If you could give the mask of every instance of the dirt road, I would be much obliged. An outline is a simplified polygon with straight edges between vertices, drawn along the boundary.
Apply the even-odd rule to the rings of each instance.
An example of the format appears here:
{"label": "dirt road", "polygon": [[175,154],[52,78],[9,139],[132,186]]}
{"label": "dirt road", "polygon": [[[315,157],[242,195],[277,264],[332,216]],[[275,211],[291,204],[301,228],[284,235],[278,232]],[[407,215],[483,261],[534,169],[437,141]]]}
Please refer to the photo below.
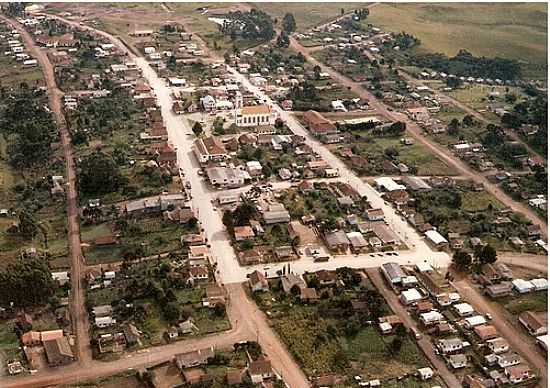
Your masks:
{"label": "dirt road", "polygon": [[[440,93],[434,90],[433,95],[443,100],[447,100],[453,105],[468,114],[474,117],[485,125],[489,124],[502,125],[498,122],[492,121],[488,119],[479,112],[467,105],[459,101],[448,95]],[[506,133],[516,141],[524,145],[528,151],[530,158],[531,158],[538,163],[546,164],[546,160],[533,150],[530,145],[524,142],[513,129],[507,129]],[[426,84],[420,80],[412,76],[402,69],[398,69],[399,76],[400,76],[412,85],[419,86],[425,86]]]}
{"label": "dirt road", "polygon": [[544,255],[520,254],[505,254],[499,253],[497,261],[536,271],[543,273],[548,273],[548,256]]}
{"label": "dirt road", "polygon": [[428,140],[423,134],[423,130],[418,125],[412,121],[404,114],[388,110],[387,106],[359,84],[330,67],[323,64],[310,55],[309,50],[301,45],[295,38],[291,37],[290,42],[290,48],[294,51],[302,53],[309,62],[320,67],[322,72],[326,72],[337,82],[346,87],[361,98],[369,101],[369,105],[373,109],[380,115],[392,121],[401,121],[406,123],[407,130],[412,137],[450,166],[456,169],[460,175],[464,175],[475,182],[482,185],[494,196],[501,202],[516,212],[521,213],[527,217],[530,221],[541,226],[545,239],[547,226],[546,222],[540,219],[537,214],[525,205],[515,201],[511,198],[495,184],[489,182],[487,178],[478,172],[473,170],[465,163],[452,155],[448,149],[441,145]]}
{"label": "dirt road", "polygon": [[[395,293],[387,287],[380,273],[378,268],[371,268],[366,270],[369,278],[373,283],[392,309],[394,313],[400,317],[407,328],[414,328],[418,330],[418,326],[401,303]],[[461,387],[460,383],[453,373],[448,368],[444,361],[439,358],[434,352],[433,347],[427,336],[424,336],[416,342],[432,365],[448,387]]]}
{"label": "dirt road", "polygon": [[68,221],[71,275],[71,287],[70,302],[73,330],[76,337],[77,349],[76,355],[81,366],[87,366],[91,359],[91,350],[89,346],[88,327],[88,315],[85,309],[85,299],[82,272],[83,265],[78,217],[77,206],[77,198],[75,166],[72,154],[70,137],[61,105],[62,91],[57,88],[54,73],[54,69],[45,52],[39,49],[28,32],[17,22],[0,15],[0,18],[6,21],[19,32],[32,56],[38,60],[46,81],[49,104],[60,132],[60,137],[66,164],[67,184],[67,190],[66,194]]}
{"label": "dirt road", "polygon": [[482,295],[476,287],[466,278],[452,282],[459,292],[463,300],[472,305],[477,312],[482,313],[490,313],[493,317],[491,324],[495,327],[502,337],[506,339],[510,345],[512,349],[522,356],[527,362],[537,369],[537,375],[541,376],[540,387],[548,387],[548,382],[547,361],[541,354],[532,339],[523,331],[519,330],[510,324],[499,306]]}

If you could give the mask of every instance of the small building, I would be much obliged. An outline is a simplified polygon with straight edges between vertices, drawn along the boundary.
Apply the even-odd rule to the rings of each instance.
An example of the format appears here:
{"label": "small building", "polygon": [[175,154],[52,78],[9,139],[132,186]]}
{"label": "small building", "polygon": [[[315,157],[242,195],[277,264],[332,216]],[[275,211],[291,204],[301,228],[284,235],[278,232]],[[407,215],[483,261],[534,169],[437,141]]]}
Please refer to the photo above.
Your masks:
{"label": "small building", "polygon": [[487,346],[493,354],[499,354],[504,353],[509,351],[509,345],[507,341],[501,337],[497,337],[497,338],[490,339],[485,342]]}
{"label": "small building", "polygon": [[504,368],[504,373],[509,380],[513,384],[519,384],[527,380],[531,379],[535,377],[535,375],[527,365],[523,364]]}
{"label": "small building", "polygon": [[400,265],[394,262],[389,262],[391,263],[386,263],[381,266],[381,270],[383,274],[389,283],[393,285],[401,283],[401,279],[405,277],[406,275],[402,269]]}
{"label": "small building", "polygon": [[269,360],[261,356],[258,360],[250,362],[248,369],[248,372],[253,383],[256,384],[262,383],[264,380],[273,377],[273,373],[271,364],[270,360]]}
{"label": "small building", "polygon": [[475,326],[474,331],[481,341],[485,342],[486,341],[498,337],[498,335],[497,331],[495,327],[491,325],[481,325],[476,327]]}
{"label": "small building", "polygon": [[189,368],[195,367],[206,364],[210,358],[213,358],[215,354],[214,351],[214,347],[202,349],[198,350],[180,354],[178,354],[173,358],[178,368],[183,371],[184,369]]}
{"label": "small building", "polygon": [[438,324],[445,319],[444,318],[444,317],[440,312],[436,311],[427,311],[429,312],[421,313],[420,315],[420,319],[424,326],[430,326]]}
{"label": "small building", "polygon": [[234,232],[235,240],[239,242],[240,241],[248,240],[254,238],[255,234],[252,228],[253,227],[246,225],[248,226],[235,226],[234,228]]}
{"label": "small building", "polygon": [[450,366],[454,369],[458,369],[463,368],[467,366],[467,359],[466,355],[462,354],[453,354],[448,357],[448,362]]}
{"label": "small building", "polygon": [[269,284],[267,280],[263,274],[259,271],[257,270],[253,272],[252,272],[249,277],[248,282],[252,291],[253,292],[264,291],[268,291],[269,289]]}
{"label": "small building", "polygon": [[497,284],[493,284],[486,287],[484,292],[492,298],[498,298],[512,295],[513,286],[511,282],[505,281],[507,282],[502,282]]}
{"label": "small building", "polygon": [[435,230],[429,230],[425,232],[425,236],[428,241],[434,246],[440,249],[447,247],[449,243],[448,242],[440,233]]}
{"label": "small building", "polygon": [[401,292],[401,294],[399,298],[401,302],[405,305],[410,305],[419,301],[423,299],[423,297],[420,293],[416,288],[412,288]]}
{"label": "small building", "polygon": [[463,341],[459,338],[454,337],[456,338],[445,339],[441,339],[437,342],[437,346],[442,353],[447,354],[452,353],[463,350]]}
{"label": "small building", "polygon": [[465,327],[468,329],[472,329],[477,326],[482,325],[486,323],[486,319],[483,316],[479,315],[474,315],[476,316],[472,316],[465,318]]}
{"label": "small building", "polygon": [[249,106],[242,107],[241,109],[237,110],[235,117],[235,124],[240,127],[264,126],[269,125],[274,125],[277,117],[277,113],[269,106],[264,104],[263,105]]}
{"label": "small building", "polygon": [[530,292],[534,290],[535,286],[529,281],[527,281],[523,279],[515,279],[511,281],[514,288],[518,293],[522,294]]}
{"label": "small building", "polygon": [[536,313],[531,311],[525,311],[520,314],[518,318],[519,322],[526,328],[530,335],[534,336],[538,336],[543,335],[548,333],[547,323]]}
{"label": "small building", "polygon": [[457,314],[461,317],[464,317],[473,315],[475,311],[471,305],[467,303],[460,303],[453,305],[453,308]]}
{"label": "small building", "polygon": [[432,378],[434,374],[433,370],[432,369],[428,367],[424,367],[417,370],[418,375],[421,380],[428,380]]}
{"label": "small building", "polygon": [[497,363],[499,367],[504,368],[520,364],[522,361],[521,357],[516,353],[512,352],[509,352],[498,355],[497,356]]}

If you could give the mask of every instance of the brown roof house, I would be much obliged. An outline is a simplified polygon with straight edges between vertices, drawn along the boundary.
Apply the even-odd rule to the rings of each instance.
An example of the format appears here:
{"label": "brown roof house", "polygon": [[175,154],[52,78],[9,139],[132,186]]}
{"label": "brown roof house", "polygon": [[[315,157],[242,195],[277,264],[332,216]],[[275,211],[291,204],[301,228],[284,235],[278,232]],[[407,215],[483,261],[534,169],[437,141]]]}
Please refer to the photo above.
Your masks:
{"label": "brown roof house", "polygon": [[256,270],[249,275],[249,279],[248,281],[252,292],[264,291],[268,291],[269,289],[269,284],[266,278],[260,271]]}
{"label": "brown roof house", "polygon": [[531,311],[527,311],[520,314],[518,318],[520,323],[526,328],[531,335],[536,336],[544,335],[548,332],[547,323],[536,313]]}
{"label": "brown roof house", "polygon": [[306,126],[311,133],[316,136],[319,137],[325,136],[331,134],[335,134],[339,132],[336,127],[330,120],[326,119],[323,115],[316,111],[311,110],[304,113],[303,120]]}
{"label": "brown roof house", "polygon": [[261,383],[266,379],[273,377],[273,373],[270,360],[267,359],[262,356],[257,360],[250,363],[248,368],[248,372],[253,383],[257,384]]}

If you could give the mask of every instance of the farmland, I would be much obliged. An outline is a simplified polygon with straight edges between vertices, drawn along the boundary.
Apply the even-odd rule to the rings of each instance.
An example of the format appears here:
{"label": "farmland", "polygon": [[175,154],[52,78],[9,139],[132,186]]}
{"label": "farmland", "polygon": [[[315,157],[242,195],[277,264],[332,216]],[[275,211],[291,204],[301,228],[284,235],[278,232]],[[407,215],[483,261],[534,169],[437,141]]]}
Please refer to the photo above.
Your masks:
{"label": "farmland", "polygon": [[382,4],[372,8],[367,22],[391,31],[400,32],[406,25],[406,31],[418,37],[421,41],[420,50],[443,53],[451,56],[456,54],[462,47],[476,55],[493,57],[497,56],[519,60],[526,65],[525,72],[530,75],[545,78],[546,52],[547,7],[543,4],[526,4],[522,3],[508,4],[448,4]]}

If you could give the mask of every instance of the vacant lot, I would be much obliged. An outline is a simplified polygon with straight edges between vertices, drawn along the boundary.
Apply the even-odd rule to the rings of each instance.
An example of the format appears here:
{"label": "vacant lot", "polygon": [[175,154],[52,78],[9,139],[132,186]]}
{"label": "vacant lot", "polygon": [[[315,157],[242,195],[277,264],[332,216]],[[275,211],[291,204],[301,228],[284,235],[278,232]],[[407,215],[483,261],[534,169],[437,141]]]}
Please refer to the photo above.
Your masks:
{"label": "vacant lot", "polygon": [[534,293],[526,294],[522,295],[512,298],[506,302],[504,306],[510,313],[514,315],[518,315],[523,312],[528,311],[542,312],[547,311],[547,306],[548,292],[536,292]]}
{"label": "vacant lot", "polygon": [[504,3],[498,4],[460,4],[456,3],[438,4],[391,4],[387,3],[372,8],[368,22],[399,33],[404,29],[418,37],[426,50],[453,55],[463,48],[477,55],[506,57],[541,64],[546,64],[547,8],[545,4]]}

